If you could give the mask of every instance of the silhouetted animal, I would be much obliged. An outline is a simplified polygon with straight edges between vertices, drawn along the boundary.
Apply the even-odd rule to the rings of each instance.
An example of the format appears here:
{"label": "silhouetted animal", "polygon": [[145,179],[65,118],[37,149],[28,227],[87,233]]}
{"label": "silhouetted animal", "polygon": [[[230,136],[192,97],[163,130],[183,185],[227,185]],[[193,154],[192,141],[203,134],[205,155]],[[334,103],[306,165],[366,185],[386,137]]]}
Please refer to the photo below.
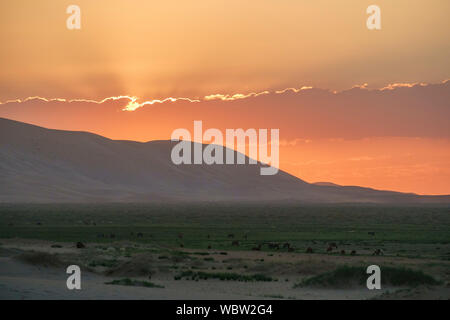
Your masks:
{"label": "silhouetted animal", "polygon": [[327,252],[331,252],[333,249],[334,248],[330,246],[327,248]]}
{"label": "silhouetted animal", "polygon": [[81,242],[77,242],[76,245],[77,248],[82,249],[80,248],[85,248],[85,245]]}
{"label": "silhouetted animal", "polygon": [[208,247],[208,249],[212,249],[211,245],[208,245],[207,249]]}
{"label": "silhouetted animal", "polygon": [[283,245],[283,249],[287,248],[288,250],[290,247],[290,243],[284,243]]}
{"label": "silhouetted animal", "polygon": [[351,255],[353,256],[356,255],[356,251],[354,250],[352,250],[350,254]]}
{"label": "silhouetted animal", "polygon": [[345,250],[341,250],[340,254],[341,253],[343,255],[347,254],[346,253]]}
{"label": "silhouetted animal", "polygon": [[234,234],[228,234],[228,238],[234,238]]}
{"label": "silhouetted animal", "polygon": [[181,246],[179,247],[184,248],[184,245],[182,244],[179,245]]}
{"label": "silhouetted animal", "polygon": [[373,253],[372,255],[378,255],[376,256],[380,255],[383,255],[383,253],[381,249],[376,249]]}
{"label": "silhouetted animal", "polygon": [[143,238],[144,234],[143,236],[143,233],[139,233],[141,232],[137,233],[137,237],[139,238]]}
{"label": "silhouetted animal", "polygon": [[253,251],[260,251],[261,249],[261,244],[260,244],[257,246],[252,248]]}
{"label": "silhouetted animal", "polygon": [[239,241],[235,240],[236,241],[232,241],[232,246],[239,246]]}
{"label": "silhouetted animal", "polygon": [[278,250],[280,248],[279,245],[280,244],[272,243],[268,243],[268,247],[272,249],[276,249]]}
{"label": "silhouetted animal", "polygon": [[335,247],[333,248],[338,248],[337,244],[334,242],[330,243],[329,242],[329,247],[333,247],[331,248]]}
{"label": "silhouetted animal", "polygon": [[313,253],[313,249],[310,247],[309,246],[306,250],[306,253]]}

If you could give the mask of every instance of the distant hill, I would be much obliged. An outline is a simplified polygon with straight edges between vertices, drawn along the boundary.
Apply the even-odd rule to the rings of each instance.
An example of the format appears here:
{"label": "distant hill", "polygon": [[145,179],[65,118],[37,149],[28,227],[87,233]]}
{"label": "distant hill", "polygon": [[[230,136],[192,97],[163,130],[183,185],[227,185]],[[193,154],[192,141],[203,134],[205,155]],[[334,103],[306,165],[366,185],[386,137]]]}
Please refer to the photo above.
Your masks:
{"label": "distant hill", "polygon": [[280,170],[275,176],[260,176],[260,165],[174,165],[170,158],[171,150],[175,142],[169,141],[153,141],[145,143],[111,140],[92,133],[54,130],[0,118],[0,202],[7,203],[84,202],[154,202],[215,201],[295,201],[313,203],[366,203],[450,203],[450,196],[422,196],[357,187],[345,187],[334,185],[310,184]]}
{"label": "distant hill", "polygon": [[314,185],[325,186],[341,186],[339,185],[334,183],[328,182],[317,182],[313,183]]}

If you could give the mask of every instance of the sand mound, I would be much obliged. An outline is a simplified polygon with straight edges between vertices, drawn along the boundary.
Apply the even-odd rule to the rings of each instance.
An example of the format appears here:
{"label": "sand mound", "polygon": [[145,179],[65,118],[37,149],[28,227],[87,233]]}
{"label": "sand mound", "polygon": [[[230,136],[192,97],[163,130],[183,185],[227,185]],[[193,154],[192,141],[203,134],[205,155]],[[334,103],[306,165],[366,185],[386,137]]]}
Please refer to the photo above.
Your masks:
{"label": "sand mound", "polygon": [[118,266],[111,269],[106,272],[106,275],[111,276],[146,276],[146,277],[154,273],[152,269],[153,264],[152,257],[148,255],[144,254],[140,254],[133,257],[131,260],[120,263]]}
{"label": "sand mound", "polygon": [[[331,272],[327,272],[319,275],[308,278],[295,286],[298,287],[336,288],[362,287],[366,287],[366,281],[368,276],[364,267],[342,266]],[[412,287],[420,285],[438,285],[439,281],[421,271],[394,267],[385,267],[381,266],[382,274],[381,281],[382,285],[389,285],[401,287]]]}
{"label": "sand mound", "polygon": [[26,252],[16,256],[15,258],[20,261],[29,264],[38,266],[51,267],[60,267],[65,265],[60,259],[60,257],[56,254],[52,254],[44,252]]}

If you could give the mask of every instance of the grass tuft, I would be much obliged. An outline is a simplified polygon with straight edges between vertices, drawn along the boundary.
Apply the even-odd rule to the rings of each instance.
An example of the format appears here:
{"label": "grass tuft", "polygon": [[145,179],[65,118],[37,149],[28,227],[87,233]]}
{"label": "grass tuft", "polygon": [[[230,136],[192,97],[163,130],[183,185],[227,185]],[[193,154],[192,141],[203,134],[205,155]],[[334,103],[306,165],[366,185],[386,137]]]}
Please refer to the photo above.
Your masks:
{"label": "grass tuft", "polygon": [[273,278],[262,274],[244,275],[239,274],[235,273],[212,273],[202,272],[186,271],[176,276],[175,275],[175,280],[179,280],[184,278],[193,280],[197,280],[218,279],[224,281],[240,281],[245,282],[262,281],[266,282],[275,281]]}

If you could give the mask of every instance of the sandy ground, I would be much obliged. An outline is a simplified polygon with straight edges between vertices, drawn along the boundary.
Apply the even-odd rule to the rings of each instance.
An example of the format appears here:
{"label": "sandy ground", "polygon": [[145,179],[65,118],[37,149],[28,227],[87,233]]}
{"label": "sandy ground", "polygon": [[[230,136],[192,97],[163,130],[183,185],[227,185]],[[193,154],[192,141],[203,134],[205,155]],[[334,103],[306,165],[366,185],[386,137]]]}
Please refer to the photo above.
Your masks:
{"label": "sandy ground", "polygon": [[154,279],[154,283],[164,285],[166,288],[148,288],[107,285],[103,283],[112,279],[88,272],[82,272],[82,290],[68,290],[66,286],[67,275],[62,269],[32,266],[17,261],[10,257],[0,257],[0,299],[216,299],[220,300],[233,299],[250,299],[273,298],[269,295],[282,292],[286,295],[292,294],[291,298],[304,299],[365,299],[377,296],[379,292],[364,290],[333,290],[289,289],[281,282],[276,284],[272,283],[255,283],[225,282],[218,280],[211,280],[198,282],[181,280],[182,281],[174,281],[166,279]]}
{"label": "sandy ground", "polygon": [[[67,276],[63,270],[55,268],[46,268],[27,265],[16,261],[8,257],[2,257],[0,260],[0,299],[122,299],[208,299],[225,299],[230,297],[225,294],[206,292],[193,292],[190,288],[183,286],[163,288],[147,288],[107,285],[103,283],[111,279],[88,272],[82,272],[82,286],[81,290],[67,290],[66,283]],[[238,296],[235,298],[245,299],[245,296]]]}
{"label": "sandy ground", "polygon": [[[328,267],[338,257],[328,257],[324,255],[311,255],[286,253],[269,256],[263,252],[229,252],[227,256],[215,255],[216,265],[222,265],[221,259],[235,260],[244,259],[249,262],[263,258],[280,281],[270,282],[249,282],[223,281],[211,279],[198,281],[186,280],[174,280],[174,274],[170,272],[157,272],[151,279],[152,283],[164,286],[164,288],[153,288],[111,285],[104,284],[115,279],[125,278],[118,276],[114,277],[106,276],[101,273],[89,271],[82,267],[82,290],[69,290],[66,286],[67,275],[65,271],[67,266],[50,267],[29,264],[16,259],[17,255],[24,252],[45,252],[73,256],[79,256],[88,253],[98,255],[96,249],[76,249],[73,244],[65,244],[60,248],[51,248],[52,242],[42,241],[11,239],[2,242],[0,253],[0,299],[161,299],[212,299],[216,300],[239,299],[272,299],[276,298],[291,299],[370,299],[374,298],[389,299],[450,299],[450,287],[424,288],[420,287],[412,289],[402,288],[383,288],[379,290],[370,290],[363,288],[335,289],[292,288],[298,279],[298,275],[292,273],[293,268],[298,269],[301,265],[303,272],[309,272],[304,268],[312,265],[316,268]],[[359,257],[370,263],[375,262],[376,257]],[[420,261],[408,260],[408,264],[414,264]],[[358,257],[345,257],[350,262]],[[385,262],[398,259],[385,257]],[[131,277],[138,280],[148,280],[147,278]],[[261,266],[255,263],[255,267]]]}

